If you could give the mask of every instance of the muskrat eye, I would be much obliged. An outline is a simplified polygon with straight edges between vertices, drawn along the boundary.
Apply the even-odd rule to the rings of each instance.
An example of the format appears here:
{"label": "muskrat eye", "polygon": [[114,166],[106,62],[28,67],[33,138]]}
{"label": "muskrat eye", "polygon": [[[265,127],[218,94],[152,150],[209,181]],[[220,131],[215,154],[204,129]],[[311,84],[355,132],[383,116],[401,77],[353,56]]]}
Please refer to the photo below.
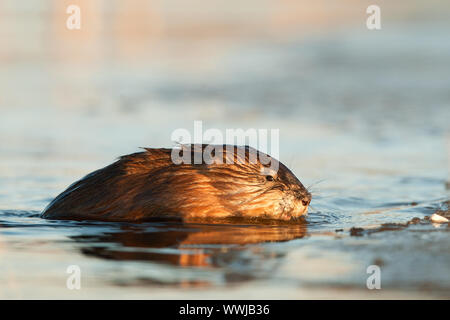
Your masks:
{"label": "muskrat eye", "polygon": [[266,178],[267,181],[273,181],[274,179],[274,177],[270,175],[267,175]]}
{"label": "muskrat eye", "polygon": [[304,206],[306,206],[310,203],[306,200],[302,200],[303,207]]}

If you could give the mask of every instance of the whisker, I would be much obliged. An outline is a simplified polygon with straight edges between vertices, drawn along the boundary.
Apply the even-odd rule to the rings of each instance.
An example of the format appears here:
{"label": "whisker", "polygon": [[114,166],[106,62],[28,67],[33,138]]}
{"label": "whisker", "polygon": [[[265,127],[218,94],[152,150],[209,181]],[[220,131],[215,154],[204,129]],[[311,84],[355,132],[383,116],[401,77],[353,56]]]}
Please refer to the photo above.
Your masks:
{"label": "whisker", "polygon": [[272,188],[267,188],[267,189],[251,198],[252,199],[245,200],[240,203],[240,205],[242,205],[252,201],[258,197],[262,195],[271,189]]}
{"label": "whisker", "polygon": [[306,187],[307,190],[310,191],[310,189],[318,184],[323,182],[327,180],[328,179],[323,179],[319,180]]}
{"label": "whisker", "polygon": [[291,155],[288,162],[288,167],[291,168],[294,160],[294,155]]}

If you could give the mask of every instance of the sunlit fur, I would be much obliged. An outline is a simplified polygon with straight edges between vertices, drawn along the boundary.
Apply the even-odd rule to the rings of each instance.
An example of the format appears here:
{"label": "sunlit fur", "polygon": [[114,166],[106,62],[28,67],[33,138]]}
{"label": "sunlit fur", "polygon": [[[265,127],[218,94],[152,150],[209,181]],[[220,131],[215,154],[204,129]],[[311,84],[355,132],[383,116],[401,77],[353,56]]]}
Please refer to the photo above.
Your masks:
{"label": "sunlit fur", "polygon": [[[306,214],[311,199],[311,195],[289,169],[279,162],[277,171],[271,170],[268,166],[264,166],[259,162],[249,161],[249,152],[257,150],[247,147],[234,147],[234,153],[228,152],[224,145],[222,163],[202,164],[173,164],[171,157],[172,149],[145,149],[145,151],[124,156],[112,164],[90,174],[76,182],[52,201],[44,211],[42,217],[52,219],[68,219],[79,220],[88,219],[110,221],[135,221],[156,218],[180,218],[186,221],[208,218],[213,219],[234,217],[253,218],[265,218],[283,220],[294,220]],[[226,164],[226,157],[234,157],[234,164]],[[192,148],[192,160],[199,149]],[[245,158],[241,157],[238,150],[245,151]],[[273,181],[268,180],[267,175],[272,175]],[[183,151],[190,147],[185,145]],[[200,146],[201,151],[206,146]]]}

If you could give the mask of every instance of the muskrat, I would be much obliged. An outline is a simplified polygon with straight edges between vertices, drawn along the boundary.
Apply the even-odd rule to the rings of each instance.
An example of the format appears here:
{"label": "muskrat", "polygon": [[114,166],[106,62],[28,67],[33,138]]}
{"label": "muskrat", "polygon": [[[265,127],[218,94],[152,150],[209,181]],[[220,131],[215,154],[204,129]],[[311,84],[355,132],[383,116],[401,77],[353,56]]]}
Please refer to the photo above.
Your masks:
{"label": "muskrat", "polygon": [[[71,185],[54,199],[43,211],[42,217],[47,219],[125,221],[133,222],[156,219],[179,219],[183,221],[192,221],[204,219],[211,220],[234,217],[257,219],[296,220],[306,214],[311,200],[311,194],[288,168],[277,160],[248,146],[235,146],[225,145],[215,146],[213,150],[221,150],[220,161],[208,161],[204,159],[199,163],[174,163],[172,155],[175,149],[163,148],[144,148],[145,151],[122,156],[115,162],[103,168],[93,172]],[[199,152],[203,154],[208,145],[183,145],[180,152],[191,155],[196,159]],[[263,164],[260,157],[253,162],[250,156],[252,152],[270,159],[272,165]]]}

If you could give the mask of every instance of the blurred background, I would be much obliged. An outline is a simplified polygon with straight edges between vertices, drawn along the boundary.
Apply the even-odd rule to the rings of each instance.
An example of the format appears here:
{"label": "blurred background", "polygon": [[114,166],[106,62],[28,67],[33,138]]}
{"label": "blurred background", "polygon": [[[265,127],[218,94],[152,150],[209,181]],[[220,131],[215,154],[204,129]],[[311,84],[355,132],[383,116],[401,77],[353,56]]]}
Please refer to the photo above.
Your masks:
{"label": "blurred background", "polygon": [[[217,0],[154,0],[49,0],[27,1],[0,0],[0,209],[4,212],[26,212],[37,215],[49,201],[71,183],[93,170],[110,163],[118,156],[137,151],[139,147],[173,147],[170,135],[177,128],[193,129],[194,120],[202,120],[204,128],[249,128],[280,129],[280,159],[291,168],[305,185],[314,187],[311,218],[317,232],[360,226],[372,226],[387,222],[401,223],[417,216],[421,218],[441,207],[448,198],[450,157],[450,3],[446,1],[360,1],[249,0],[236,2]],[[418,248],[399,243],[400,253],[389,247],[367,247],[368,252],[392,251],[392,258],[404,256],[388,277],[396,288],[422,288],[426,283],[448,294],[450,279],[443,267],[449,263],[447,239],[441,240],[431,239],[429,245],[439,244],[437,255],[444,260],[433,267],[427,262],[438,259],[425,246]],[[368,30],[366,8],[373,3],[381,7],[381,30]],[[81,30],[69,30],[66,26],[68,5],[78,5],[81,10]],[[7,234],[0,235],[0,253],[14,261]],[[314,279],[315,264],[305,268],[301,281]],[[412,250],[423,250],[420,260],[414,260],[407,254]],[[351,272],[348,278],[335,277],[347,285],[354,280]],[[417,270],[403,273],[398,270],[411,265],[417,266]],[[348,263],[353,266],[362,260],[360,251],[354,249],[359,258]],[[293,267],[284,278],[299,276]],[[329,250],[344,250],[340,241]],[[49,258],[48,263],[54,265],[55,259]],[[326,290],[326,298],[334,295]],[[33,237],[43,236],[35,231]]]}

